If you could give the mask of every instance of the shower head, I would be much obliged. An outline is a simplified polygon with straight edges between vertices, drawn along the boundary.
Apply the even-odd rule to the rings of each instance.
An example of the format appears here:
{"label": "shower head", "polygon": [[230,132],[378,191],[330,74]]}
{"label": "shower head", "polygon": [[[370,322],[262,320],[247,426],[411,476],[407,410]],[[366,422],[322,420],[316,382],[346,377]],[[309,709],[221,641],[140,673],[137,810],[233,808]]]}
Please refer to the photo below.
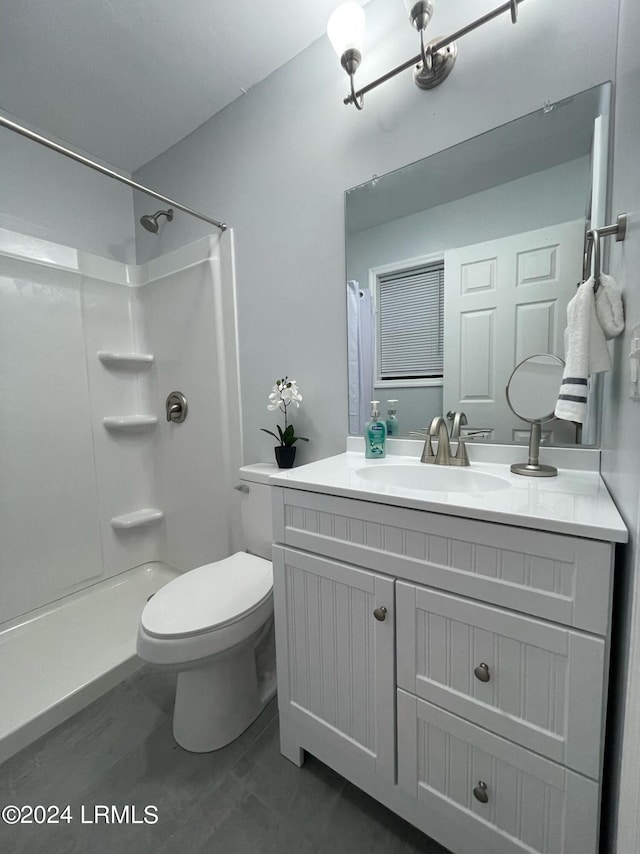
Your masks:
{"label": "shower head", "polygon": [[168,221],[172,221],[173,217],[173,209],[169,209],[166,211],[161,210],[152,215],[143,215],[140,219],[141,225],[148,231],[152,233],[157,233],[159,229],[158,220],[159,216],[166,216]]}

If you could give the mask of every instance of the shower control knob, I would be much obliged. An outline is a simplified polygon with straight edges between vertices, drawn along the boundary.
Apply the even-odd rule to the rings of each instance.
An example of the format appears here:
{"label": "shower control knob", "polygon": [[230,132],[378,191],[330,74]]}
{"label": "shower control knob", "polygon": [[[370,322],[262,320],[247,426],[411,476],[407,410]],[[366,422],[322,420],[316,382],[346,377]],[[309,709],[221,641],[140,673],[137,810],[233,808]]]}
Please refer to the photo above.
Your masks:
{"label": "shower control knob", "polygon": [[186,398],[184,394],[178,391],[174,391],[169,394],[166,400],[166,418],[168,422],[181,423],[186,419],[188,411],[188,406]]}
{"label": "shower control knob", "polygon": [[382,606],[375,609],[373,613],[376,620],[380,621],[384,621],[386,619],[387,611],[386,606]]}

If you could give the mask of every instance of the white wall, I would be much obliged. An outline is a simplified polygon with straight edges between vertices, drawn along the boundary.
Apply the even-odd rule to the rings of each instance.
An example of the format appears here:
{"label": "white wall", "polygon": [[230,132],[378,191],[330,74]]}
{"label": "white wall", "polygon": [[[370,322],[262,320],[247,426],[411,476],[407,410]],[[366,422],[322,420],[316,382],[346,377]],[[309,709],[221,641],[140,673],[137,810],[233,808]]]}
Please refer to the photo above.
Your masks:
{"label": "white wall", "polygon": [[30,235],[101,256],[123,262],[135,262],[135,248],[132,191],[125,186],[13,132],[0,127],[0,227]]}
{"label": "white wall", "polygon": [[[150,277],[150,283],[136,292],[138,314],[141,320],[142,346],[155,354],[150,408],[161,419],[153,438],[152,471],[156,485],[156,499],[165,514],[166,560],[183,571],[227,556],[241,546],[236,501],[238,493],[232,492],[241,458],[240,421],[233,277],[232,233],[226,232],[173,252],[148,265],[145,275]],[[181,424],[166,423],[165,400],[171,391],[180,391],[187,397],[188,418]]]}
{"label": "white wall", "polygon": [[[138,171],[135,178],[233,225],[236,234],[240,352],[246,460],[272,459],[271,440],[258,429],[276,423],[265,407],[272,381],[286,372],[297,379],[305,399],[297,418],[300,432],[312,440],[299,448],[302,461],[342,451],[347,430],[345,269],[343,190],[539,108],[546,100],[555,101],[614,77],[617,2],[537,0],[523,5],[516,28],[506,16],[461,41],[457,67],[443,86],[429,93],[418,91],[407,72],[368,95],[363,113],[341,105],[349,84],[327,39],[323,38],[177,145]],[[367,54],[357,77],[364,83],[416,52],[416,37],[398,0],[374,0],[367,5],[368,31]],[[157,239],[144,236],[139,245],[140,259],[207,231],[182,216]],[[453,31],[471,18],[469,4],[439,4],[433,32]],[[473,15],[493,9],[493,0],[474,3]]]}
{"label": "white wall", "polygon": [[101,420],[107,415],[121,415],[139,411],[139,392],[136,380],[109,372],[97,359],[98,349],[131,350],[133,346],[129,288],[121,265],[65,247],[2,231],[0,253],[0,423],[2,470],[0,481],[0,623],[141,563],[160,557],[157,543],[148,530],[122,541],[110,526],[111,517],[149,505],[152,485],[146,476],[145,451],[139,436],[113,436],[106,431]]}

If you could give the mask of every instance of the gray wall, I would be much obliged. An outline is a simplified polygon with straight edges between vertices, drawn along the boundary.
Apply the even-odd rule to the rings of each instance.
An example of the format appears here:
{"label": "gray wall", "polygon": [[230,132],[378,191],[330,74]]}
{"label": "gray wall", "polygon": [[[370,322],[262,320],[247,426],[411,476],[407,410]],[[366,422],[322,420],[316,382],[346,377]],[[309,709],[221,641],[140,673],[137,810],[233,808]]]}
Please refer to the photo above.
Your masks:
{"label": "gray wall", "polygon": [[[614,77],[617,3],[592,0],[541,0],[523,5],[516,28],[506,16],[461,41],[456,70],[441,88],[425,93],[415,87],[408,72],[368,95],[362,113],[341,104],[349,84],[327,39],[322,38],[180,143],[135,173],[135,178],[229,223],[235,228],[245,460],[272,460],[272,441],[258,429],[277,420],[266,409],[268,392],[275,378],[287,373],[298,380],[305,400],[296,417],[300,432],[312,440],[299,449],[302,462],[342,451],[347,431],[345,282],[343,190],[539,108],[546,101],[555,101]],[[415,37],[397,0],[373,0],[367,7],[368,41],[359,79],[365,83],[417,50]],[[162,246],[175,247],[206,232],[182,215],[158,237],[143,235],[139,243],[139,260],[144,261]],[[438,5],[437,32],[448,32],[466,23],[470,15],[466,4]],[[489,11],[495,4],[485,0],[474,12]]]}
{"label": "gray wall", "polygon": [[614,613],[614,664],[612,676],[610,743],[610,786],[605,810],[613,816],[619,811],[619,832],[616,848],[610,841],[603,846],[604,850],[625,854],[638,851],[640,844],[638,817],[640,806],[640,747],[637,740],[640,727],[640,587],[638,579],[640,527],[639,513],[640,453],[640,402],[629,399],[629,353],[633,327],[640,322],[640,172],[638,165],[640,130],[640,55],[637,48],[640,31],[640,6],[633,0],[621,0],[618,57],[616,81],[615,127],[612,213],[629,212],[628,238],[621,244],[610,241],[610,270],[622,286],[625,304],[626,331],[614,344],[614,368],[606,379],[602,435],[602,467],[603,475],[630,531],[630,544],[619,553],[616,571],[616,609]]}
{"label": "gray wall", "polygon": [[135,253],[132,192],[129,188],[68,159],[4,128],[0,128],[0,227],[72,247],[125,263],[135,262]]}

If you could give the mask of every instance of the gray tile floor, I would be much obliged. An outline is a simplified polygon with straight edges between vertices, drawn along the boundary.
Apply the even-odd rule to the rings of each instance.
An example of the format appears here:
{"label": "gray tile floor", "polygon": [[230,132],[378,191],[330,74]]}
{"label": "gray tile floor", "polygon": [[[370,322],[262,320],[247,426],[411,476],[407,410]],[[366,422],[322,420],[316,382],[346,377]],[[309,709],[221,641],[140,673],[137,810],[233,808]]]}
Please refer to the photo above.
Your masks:
{"label": "gray tile floor", "polygon": [[[72,822],[52,825],[0,825],[0,851],[7,854],[152,854],[313,854],[411,854],[448,854],[444,849],[309,755],[300,770],[279,754],[277,707],[274,700],[255,723],[230,746],[210,754],[191,754],[176,746],[171,734],[171,714],[175,683],[172,677],[146,668],[0,766],[0,805],[71,805]],[[95,805],[135,806],[135,818],[143,823],[145,805],[157,806],[158,823],[106,824],[95,820]]]}

